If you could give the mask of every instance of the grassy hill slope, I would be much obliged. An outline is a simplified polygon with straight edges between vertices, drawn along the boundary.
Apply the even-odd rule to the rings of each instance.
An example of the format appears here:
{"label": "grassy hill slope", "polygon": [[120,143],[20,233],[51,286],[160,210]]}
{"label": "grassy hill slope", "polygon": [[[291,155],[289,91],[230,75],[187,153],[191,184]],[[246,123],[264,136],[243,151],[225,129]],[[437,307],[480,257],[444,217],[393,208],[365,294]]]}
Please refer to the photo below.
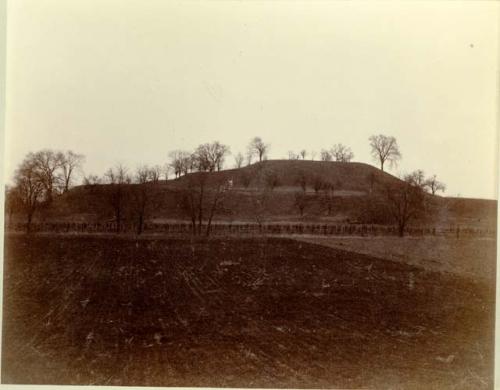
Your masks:
{"label": "grassy hill slope", "polygon": [[[398,181],[399,179],[370,165],[362,163],[352,163],[317,161],[301,160],[268,160],[237,169],[231,169],[212,173],[212,175],[223,178],[228,180],[232,179],[235,187],[241,187],[260,188],[265,186],[266,177],[271,174],[276,175],[278,184],[277,187],[297,187],[299,178],[303,175],[311,182],[315,177],[319,177],[324,181],[334,184],[338,189],[351,191],[364,192],[370,192],[372,176],[379,183],[388,183],[392,181]],[[174,181],[179,185],[188,180],[189,174]]]}
{"label": "grassy hill slope", "polygon": [[[399,179],[370,165],[359,163],[348,163],[298,160],[270,160],[237,169],[233,169],[210,173],[210,182],[233,182],[231,190],[226,194],[222,209],[217,213],[215,220],[236,221],[254,221],[256,217],[256,203],[271,177],[276,187],[266,195],[265,204],[259,211],[267,222],[280,221],[299,221],[352,222],[385,223],[388,215],[380,215],[380,205],[384,198],[384,189],[386,184],[397,183]],[[39,212],[38,219],[49,221],[99,221],[113,219],[109,201],[110,185],[96,185],[94,186],[79,186],[55,199],[52,205]],[[457,224],[481,227],[493,227],[496,223],[496,201],[476,199],[450,198],[429,195],[429,208],[426,220],[419,222],[442,226]],[[157,221],[178,220],[186,220],[188,216],[182,206],[182,191],[191,182],[196,181],[197,173],[191,173],[178,179],[163,181],[150,186],[151,202],[148,219]],[[315,191],[314,184],[318,180],[334,185],[334,198],[330,216],[327,211],[321,191]],[[306,178],[306,189],[307,205],[302,216],[296,204],[296,194],[302,192],[301,179]]]}

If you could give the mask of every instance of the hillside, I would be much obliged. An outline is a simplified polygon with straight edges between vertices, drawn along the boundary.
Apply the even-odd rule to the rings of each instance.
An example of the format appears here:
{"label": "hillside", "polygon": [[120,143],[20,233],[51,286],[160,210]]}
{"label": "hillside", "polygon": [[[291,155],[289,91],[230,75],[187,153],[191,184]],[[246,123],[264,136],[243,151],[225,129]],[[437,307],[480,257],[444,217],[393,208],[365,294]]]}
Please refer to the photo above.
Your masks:
{"label": "hillside", "polygon": [[[400,180],[395,177],[374,167],[367,164],[355,162],[351,163],[303,160],[268,160],[237,169],[231,169],[213,173],[213,175],[221,177],[228,180],[232,179],[235,187],[246,187],[249,181],[248,187],[261,187],[265,186],[266,175],[273,174],[277,175],[277,187],[297,187],[299,178],[303,175],[311,181],[316,177],[320,177],[323,181],[332,183],[339,189],[360,192],[370,192],[371,182],[373,176],[376,182],[383,183]],[[182,183],[188,179],[189,175],[179,178],[177,182]]]}
{"label": "hillside", "polygon": [[[397,183],[399,179],[370,165],[359,163],[349,163],[297,160],[270,160],[237,169],[233,169],[210,173],[207,184],[208,188],[215,183],[233,183],[226,195],[222,207],[216,215],[215,220],[254,222],[258,218],[268,221],[315,221],[338,222],[389,223],[387,215],[381,212],[384,199],[384,189],[386,184]],[[113,216],[109,201],[110,185],[95,185],[93,186],[78,186],[57,198],[51,206],[39,211],[37,219],[45,221],[96,221],[111,220]],[[481,227],[494,227],[496,223],[496,201],[450,198],[428,195],[428,215],[418,223],[446,226],[458,224]],[[198,173],[191,173],[180,178],[164,181],[150,185],[150,205],[147,218],[154,221],[187,220],[189,217],[183,207],[182,191],[191,183],[196,182]],[[325,198],[322,191],[315,189],[317,182],[333,185],[333,196],[328,211],[325,206]],[[304,180],[306,189],[305,206],[302,215],[296,205],[296,195],[303,192]],[[264,188],[268,187],[270,180],[273,184],[273,189],[264,193]],[[131,191],[134,185],[129,185]]]}

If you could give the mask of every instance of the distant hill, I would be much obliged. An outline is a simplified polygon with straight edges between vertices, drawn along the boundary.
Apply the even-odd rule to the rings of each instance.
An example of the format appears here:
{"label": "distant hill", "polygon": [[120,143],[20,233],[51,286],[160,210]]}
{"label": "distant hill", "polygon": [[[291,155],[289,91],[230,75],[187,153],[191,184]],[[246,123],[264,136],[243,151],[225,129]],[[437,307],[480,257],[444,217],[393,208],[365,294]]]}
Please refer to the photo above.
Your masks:
{"label": "distant hill", "polygon": [[[389,217],[381,212],[380,204],[384,201],[384,189],[387,184],[400,182],[399,179],[368,164],[297,160],[268,160],[240,168],[210,173],[211,182],[232,182],[232,187],[225,198],[222,210],[216,214],[215,220],[236,221],[254,221],[256,217],[256,199],[271,179],[275,188],[267,193],[264,206],[258,211],[266,221],[307,221],[389,223]],[[100,221],[113,219],[108,201],[110,185],[94,185],[92,186],[77,186],[54,200],[53,204],[41,211],[36,219],[48,221]],[[419,223],[443,226],[458,224],[472,226],[494,228],[496,224],[496,201],[441,197],[429,195],[427,218]],[[173,179],[150,185],[152,203],[148,218],[156,221],[187,220],[188,216],[183,208],[182,191],[199,173],[194,172],[177,179]],[[334,196],[329,216],[321,193],[314,188],[317,181],[333,185]],[[306,190],[307,204],[301,216],[296,204],[296,193],[302,193],[303,177],[306,182]]]}
{"label": "distant hill", "polygon": [[[277,189],[281,187],[298,187],[301,174],[309,180],[308,186],[312,186],[312,182],[316,176],[332,184],[339,190],[370,193],[372,180],[376,183],[383,184],[400,180],[399,179],[368,164],[354,162],[350,163],[327,161],[293,160],[267,160],[237,169],[230,169],[212,173],[212,175],[223,177],[228,180],[232,179],[235,187],[256,188],[261,188],[265,186],[266,175],[275,174],[278,180]],[[181,183],[188,179],[189,174],[175,181]]]}

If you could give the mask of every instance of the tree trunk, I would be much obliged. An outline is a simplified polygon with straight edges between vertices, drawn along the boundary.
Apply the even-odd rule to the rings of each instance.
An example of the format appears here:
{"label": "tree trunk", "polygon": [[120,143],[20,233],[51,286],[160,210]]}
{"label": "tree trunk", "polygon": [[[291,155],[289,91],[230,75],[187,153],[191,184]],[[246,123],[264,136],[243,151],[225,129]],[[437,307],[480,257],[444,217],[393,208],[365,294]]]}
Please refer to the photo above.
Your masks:
{"label": "tree trunk", "polygon": [[207,225],[206,234],[207,238],[209,236],[212,222],[213,216],[214,216],[217,205],[217,200],[218,202],[217,195],[218,197],[217,193],[215,196],[216,196],[212,205],[209,216]]}
{"label": "tree trunk", "polygon": [[47,189],[47,203],[50,204],[52,203],[53,199],[53,195],[52,191],[53,192],[52,188],[48,188],[50,189]]}
{"label": "tree trunk", "polygon": [[198,223],[198,227],[197,231],[198,235],[201,235],[202,231],[202,216],[201,211],[199,216]]}
{"label": "tree trunk", "polygon": [[192,235],[196,235],[196,219],[194,215],[193,215],[191,219],[192,231]]}
{"label": "tree trunk", "polygon": [[206,237],[209,237],[211,229],[212,218],[209,218],[206,229]]}
{"label": "tree trunk", "polygon": [[398,229],[399,235],[399,237],[403,237],[404,235],[405,228],[405,224],[403,223],[399,223]]}
{"label": "tree trunk", "polygon": [[120,233],[121,227],[121,210],[119,209],[117,209],[116,214],[116,233]]}
{"label": "tree trunk", "polygon": [[144,217],[142,213],[140,213],[139,216],[137,232],[138,236],[139,234],[140,236],[143,231],[144,221]]}
{"label": "tree trunk", "polygon": [[27,218],[26,233],[28,233],[29,234],[31,230],[32,217],[33,215],[32,211],[28,211]]}
{"label": "tree trunk", "polygon": [[198,235],[200,235],[201,237],[202,231],[203,211],[203,203],[204,189],[202,186],[200,190],[200,195],[198,209],[199,207],[198,214]]}

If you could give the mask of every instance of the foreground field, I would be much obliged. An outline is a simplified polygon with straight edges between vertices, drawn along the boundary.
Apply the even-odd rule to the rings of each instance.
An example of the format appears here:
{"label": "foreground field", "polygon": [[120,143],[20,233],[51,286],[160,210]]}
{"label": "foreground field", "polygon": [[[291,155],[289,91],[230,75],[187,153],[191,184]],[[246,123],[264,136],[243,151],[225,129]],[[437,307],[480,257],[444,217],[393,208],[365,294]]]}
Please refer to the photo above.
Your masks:
{"label": "foreground field", "polygon": [[492,282],[429,271],[423,268],[332,248],[280,238],[214,240],[206,241],[63,237],[7,236],[5,252],[2,375],[2,383],[78,384],[175,386],[287,387],[453,389],[492,388],[494,291]]}

